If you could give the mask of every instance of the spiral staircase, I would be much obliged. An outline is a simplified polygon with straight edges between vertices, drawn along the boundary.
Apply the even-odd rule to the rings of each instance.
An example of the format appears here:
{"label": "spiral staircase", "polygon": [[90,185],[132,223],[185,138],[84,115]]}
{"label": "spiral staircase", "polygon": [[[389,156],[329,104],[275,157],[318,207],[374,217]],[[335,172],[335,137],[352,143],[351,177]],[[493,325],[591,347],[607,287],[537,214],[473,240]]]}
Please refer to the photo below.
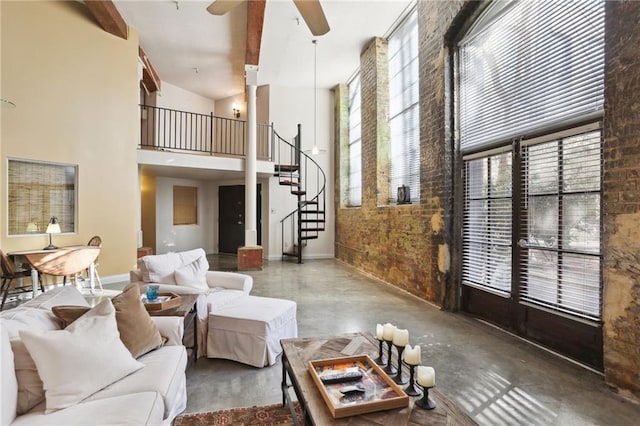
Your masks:
{"label": "spiral staircase", "polygon": [[298,125],[297,134],[292,144],[285,140],[273,130],[273,136],[275,141],[273,157],[275,162],[274,176],[278,179],[279,185],[289,187],[289,193],[297,198],[297,207],[281,220],[282,250],[283,258],[292,257],[296,259],[298,263],[302,263],[302,253],[309,240],[318,239],[319,233],[325,231],[326,215],[326,176],[323,170],[313,158],[301,150],[301,126]]}

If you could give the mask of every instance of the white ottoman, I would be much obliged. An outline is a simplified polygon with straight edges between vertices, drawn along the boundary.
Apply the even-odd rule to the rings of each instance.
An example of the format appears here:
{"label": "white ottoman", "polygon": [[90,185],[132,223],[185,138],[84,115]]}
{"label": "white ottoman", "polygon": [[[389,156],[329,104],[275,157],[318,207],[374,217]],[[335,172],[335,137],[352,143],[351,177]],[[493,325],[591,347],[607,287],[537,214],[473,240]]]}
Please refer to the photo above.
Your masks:
{"label": "white ottoman", "polygon": [[208,323],[207,357],[229,359],[257,367],[262,367],[274,364],[282,349],[279,343],[280,339],[297,338],[296,303],[289,300],[246,295],[238,298],[209,314]]}

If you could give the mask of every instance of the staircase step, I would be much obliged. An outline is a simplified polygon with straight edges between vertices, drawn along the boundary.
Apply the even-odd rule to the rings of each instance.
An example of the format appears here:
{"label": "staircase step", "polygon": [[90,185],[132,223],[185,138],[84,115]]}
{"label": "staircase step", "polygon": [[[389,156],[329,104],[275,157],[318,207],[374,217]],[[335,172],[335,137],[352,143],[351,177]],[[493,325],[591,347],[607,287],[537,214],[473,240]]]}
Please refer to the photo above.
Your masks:
{"label": "staircase step", "polygon": [[274,166],[274,168],[276,173],[281,172],[287,172],[289,173],[294,172],[299,170],[299,165],[278,164]]}
{"label": "staircase step", "polygon": [[301,222],[304,223],[324,223],[326,222],[325,219],[301,219]]}
{"label": "staircase step", "polygon": [[305,214],[319,214],[324,215],[325,213],[325,211],[315,210],[302,210],[302,213]]}
{"label": "staircase step", "polygon": [[306,193],[306,191],[293,190],[292,189],[291,194],[296,195],[305,195]]}
{"label": "staircase step", "polygon": [[281,185],[292,186],[299,186],[300,184],[301,183],[289,180],[283,180],[279,181],[280,186]]}
{"label": "staircase step", "polygon": [[318,239],[318,236],[316,235],[312,235],[314,236],[302,236],[301,239],[303,240]]}
{"label": "staircase step", "polygon": [[300,201],[300,204],[303,205],[317,205],[318,203],[318,201],[314,200],[310,200],[306,201]]}
{"label": "staircase step", "polygon": [[325,228],[324,227],[320,228],[319,227],[317,228],[302,228],[301,231],[304,232],[320,232],[325,230]]}
{"label": "staircase step", "polygon": [[287,256],[297,257],[298,255],[298,253],[294,252],[283,252],[282,255]]}

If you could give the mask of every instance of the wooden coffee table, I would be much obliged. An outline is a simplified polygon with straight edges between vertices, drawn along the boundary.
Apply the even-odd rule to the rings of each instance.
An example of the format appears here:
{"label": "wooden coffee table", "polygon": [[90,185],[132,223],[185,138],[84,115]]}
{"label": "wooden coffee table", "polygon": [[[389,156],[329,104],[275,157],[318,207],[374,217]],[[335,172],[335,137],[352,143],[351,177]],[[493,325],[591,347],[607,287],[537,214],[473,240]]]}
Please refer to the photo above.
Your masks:
{"label": "wooden coffee table", "polygon": [[304,424],[309,425],[428,425],[477,425],[477,423],[436,388],[430,389],[430,395],[437,405],[434,410],[425,410],[413,405],[417,398],[410,398],[409,407],[375,412],[339,419],[334,419],[331,414],[308,370],[308,361],[330,358],[365,354],[374,359],[378,356],[378,344],[372,335],[363,333],[354,333],[335,337],[283,339],[281,345],[283,349],[282,364],[283,365],[281,386],[283,395],[283,405],[288,405],[295,424],[299,424],[294,411],[294,405],[288,389],[293,389],[304,414]]}
{"label": "wooden coffee table", "polygon": [[185,348],[192,351],[192,361],[197,363],[197,354],[198,350],[197,333],[196,302],[199,295],[191,294],[181,294],[181,304],[175,307],[164,310],[149,310],[148,313],[152,316],[180,316],[184,318],[184,330],[186,335],[187,328],[193,324],[193,346],[187,347]]}

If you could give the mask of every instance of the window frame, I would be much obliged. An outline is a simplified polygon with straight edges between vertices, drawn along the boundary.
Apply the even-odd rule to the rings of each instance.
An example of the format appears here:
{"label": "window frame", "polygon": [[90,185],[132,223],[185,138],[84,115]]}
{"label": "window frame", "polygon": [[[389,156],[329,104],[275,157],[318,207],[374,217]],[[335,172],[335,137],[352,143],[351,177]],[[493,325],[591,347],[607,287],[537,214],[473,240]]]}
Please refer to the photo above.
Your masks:
{"label": "window frame", "polygon": [[[421,167],[420,152],[420,120],[419,61],[419,42],[417,8],[413,8],[403,20],[387,38],[388,50],[387,64],[389,71],[389,175],[388,183],[389,187],[388,205],[398,205],[397,193],[399,187],[405,185],[410,188],[410,203],[420,203],[420,171]],[[394,63],[399,56],[398,72],[394,73],[395,69]],[[396,42],[401,44],[397,51],[391,49]],[[397,97],[401,98],[398,108],[394,107]],[[396,79],[400,79],[400,83],[396,90]],[[406,38],[409,40],[399,41]]]}
{"label": "window frame", "polygon": [[[349,116],[349,129],[348,152],[348,180],[346,192],[347,207],[362,207],[362,119],[361,84],[360,75],[359,71],[348,84],[349,92],[349,100],[348,104]],[[358,138],[353,138],[353,102],[356,96],[358,100],[357,111],[360,116],[358,122]],[[354,150],[356,146],[359,151],[357,158],[360,166],[357,172],[353,172]],[[358,88],[356,93],[352,93],[352,85],[356,82]]]}
{"label": "window frame", "polygon": [[[63,234],[70,234],[77,233],[78,203],[78,190],[79,168],[78,164],[61,163],[20,158],[8,157],[7,162],[6,186],[7,196],[6,212],[7,216],[7,236],[12,237],[17,237],[46,234],[46,229],[51,217],[55,216],[58,220]],[[20,206],[28,205],[29,218],[25,220],[18,220],[11,208],[17,203],[21,205],[15,208],[21,210]],[[23,165],[17,167],[31,167],[31,171],[24,171],[21,176],[14,176],[13,169],[18,163]],[[58,194],[58,198],[67,199],[57,203],[52,200],[56,197],[55,192],[68,191],[62,195]],[[24,232],[11,232],[16,225],[25,230]],[[34,196],[33,191],[41,193]],[[13,179],[19,178],[20,182]]]}

